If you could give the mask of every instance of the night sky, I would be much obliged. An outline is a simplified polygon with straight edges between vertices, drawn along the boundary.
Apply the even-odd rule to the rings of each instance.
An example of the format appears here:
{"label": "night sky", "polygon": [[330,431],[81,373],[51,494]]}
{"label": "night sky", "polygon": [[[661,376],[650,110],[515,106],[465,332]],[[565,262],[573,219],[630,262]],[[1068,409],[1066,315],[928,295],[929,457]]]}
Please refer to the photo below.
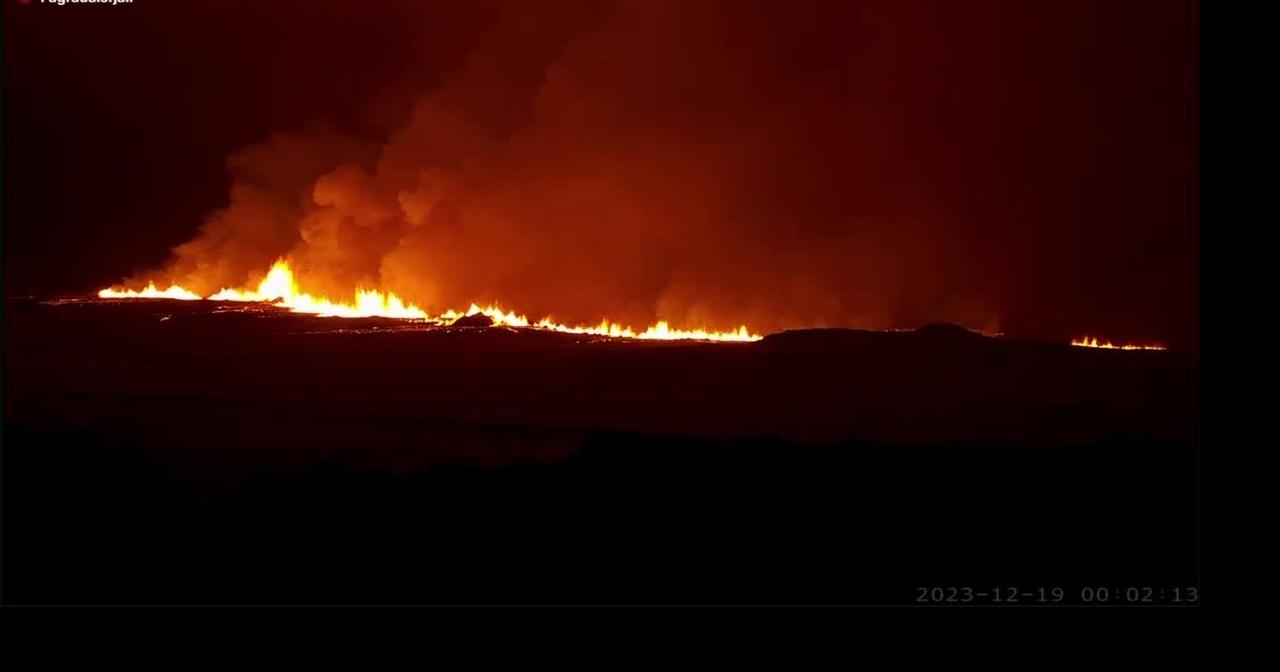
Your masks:
{"label": "night sky", "polygon": [[1015,336],[1061,340],[1086,334],[1186,347],[1197,329],[1198,243],[1198,6],[1181,0],[684,2],[316,0],[136,0],[130,5],[55,6],[4,0],[3,149],[4,284],[6,296],[84,294],[128,277],[192,284],[241,284],[276,256],[289,254],[315,286],[338,293],[357,283],[389,286],[424,304],[451,306],[494,299],[527,312],[584,321],[668,319],[766,331],[807,326],[906,327],[942,320]]}

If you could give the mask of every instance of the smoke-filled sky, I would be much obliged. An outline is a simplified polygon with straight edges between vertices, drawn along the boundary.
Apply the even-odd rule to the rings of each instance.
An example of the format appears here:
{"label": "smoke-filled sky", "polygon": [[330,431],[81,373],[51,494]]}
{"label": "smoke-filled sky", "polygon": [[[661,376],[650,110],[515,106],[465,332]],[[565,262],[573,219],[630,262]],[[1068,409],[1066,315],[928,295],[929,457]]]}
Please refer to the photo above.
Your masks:
{"label": "smoke-filled sky", "polygon": [[909,327],[937,320],[1035,338],[1104,337],[1185,345],[1194,329],[1197,276],[1198,8],[1189,1],[647,0],[422,0],[136,0],[130,5],[52,5],[4,0],[3,230],[6,295],[79,293],[127,279],[173,281],[203,292],[252,283],[281,255],[291,259],[306,290],[347,297],[355,286],[390,288],[428,309],[489,302],[571,322],[623,321],[772,331],[807,326]]}

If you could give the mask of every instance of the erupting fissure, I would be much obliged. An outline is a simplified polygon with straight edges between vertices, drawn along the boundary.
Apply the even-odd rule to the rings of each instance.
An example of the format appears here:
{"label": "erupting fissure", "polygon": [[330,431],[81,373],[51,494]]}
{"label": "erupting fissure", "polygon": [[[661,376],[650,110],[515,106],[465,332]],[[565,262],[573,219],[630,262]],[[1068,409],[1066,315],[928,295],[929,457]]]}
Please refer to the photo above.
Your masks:
{"label": "erupting fissure", "polygon": [[417,306],[406,302],[393,292],[357,289],[352,302],[345,303],[311,295],[301,291],[287,262],[279,259],[254,290],[223,289],[205,298],[177,285],[161,290],[152,282],[141,291],[109,288],[98,292],[99,298],[156,298],[248,302],[268,302],[294,312],[344,318],[379,317],[422,320],[434,323],[449,324],[464,316],[483,314],[490,318],[495,326],[534,328],[565,333],[652,340],[756,341],[763,337],[749,332],[744,324],[735,331],[720,332],[703,329],[675,329],[663,320],[640,331],[604,320],[593,326],[573,326],[557,323],[548,317],[536,322],[512,311],[505,311],[494,305],[483,307],[473,304],[464,312],[449,310],[438,315],[431,315]]}
{"label": "erupting fissure", "polygon": [[1116,345],[1108,341],[1100,341],[1095,337],[1087,337],[1070,342],[1072,346],[1106,349],[1131,350],[1166,350],[1165,346],[1156,344],[1144,345],[1127,344],[1123,345]]}

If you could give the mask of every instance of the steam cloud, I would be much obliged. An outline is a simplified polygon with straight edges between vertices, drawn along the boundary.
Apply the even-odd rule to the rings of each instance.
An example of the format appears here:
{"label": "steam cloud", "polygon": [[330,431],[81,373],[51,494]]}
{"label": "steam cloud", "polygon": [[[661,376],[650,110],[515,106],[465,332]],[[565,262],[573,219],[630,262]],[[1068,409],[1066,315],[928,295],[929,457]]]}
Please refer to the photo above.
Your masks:
{"label": "steam cloud", "polygon": [[[405,122],[384,138],[353,137],[322,125],[281,133],[235,154],[228,162],[235,179],[228,205],[210,216],[194,239],[180,246],[160,276],[202,293],[254,284],[276,257],[288,257],[306,291],[346,298],[356,286],[390,289],[430,311],[490,302],[567,322],[595,323],[602,317],[638,325],[661,321],[729,330],[744,322],[760,332],[811,326],[889,327],[949,319],[977,329],[999,330],[997,309],[982,300],[998,280],[955,267],[946,248],[966,241],[939,231],[949,193],[938,191],[939,142],[940,116],[911,79],[948,77],[912,60],[918,46],[895,39],[895,4],[852,11],[848,2],[793,12],[788,3],[630,1],[503,4],[460,68],[420,94]],[[964,259],[999,265],[968,249]]]}

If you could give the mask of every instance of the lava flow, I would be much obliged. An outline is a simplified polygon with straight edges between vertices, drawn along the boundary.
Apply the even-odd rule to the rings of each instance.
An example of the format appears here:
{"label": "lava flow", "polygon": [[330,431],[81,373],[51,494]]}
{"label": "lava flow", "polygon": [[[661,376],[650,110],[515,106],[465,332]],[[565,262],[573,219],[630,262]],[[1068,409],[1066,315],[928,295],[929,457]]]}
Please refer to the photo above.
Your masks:
{"label": "lava flow", "polygon": [[1072,346],[1106,349],[1131,350],[1167,350],[1165,346],[1156,344],[1146,345],[1124,344],[1126,345],[1116,345],[1108,341],[1100,341],[1095,337],[1093,338],[1087,337],[1070,342]]}
{"label": "lava flow", "polygon": [[102,298],[135,298],[189,300],[200,300],[202,297],[177,285],[172,285],[166,289],[160,290],[153,281],[141,290],[117,290],[110,288],[99,291],[98,296]]}
{"label": "lava flow", "polygon": [[207,298],[176,285],[160,291],[153,282],[141,291],[130,290],[104,289],[97,294],[101,298],[155,298],[247,302],[266,302],[299,313],[313,314],[324,317],[380,317],[421,320],[441,324],[449,324],[465,316],[483,314],[491,319],[493,325],[548,330],[564,333],[647,340],[690,340],[746,342],[760,340],[762,336],[749,332],[744,324],[737,331],[719,332],[702,329],[675,329],[663,320],[640,331],[604,319],[599,324],[572,326],[555,322],[549,317],[535,322],[513,311],[504,311],[498,306],[481,307],[473,303],[465,312],[450,310],[438,315],[431,315],[418,306],[406,302],[393,292],[358,289],[350,303],[333,301],[325,297],[316,297],[301,291],[287,262],[279,259],[254,290],[223,289]]}

